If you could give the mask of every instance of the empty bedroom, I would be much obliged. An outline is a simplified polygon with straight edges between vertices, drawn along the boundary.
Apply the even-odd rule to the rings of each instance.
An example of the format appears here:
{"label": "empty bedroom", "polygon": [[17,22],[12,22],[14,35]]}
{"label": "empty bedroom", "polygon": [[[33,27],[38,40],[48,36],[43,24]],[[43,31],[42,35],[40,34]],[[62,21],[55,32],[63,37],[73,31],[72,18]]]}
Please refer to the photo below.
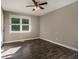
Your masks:
{"label": "empty bedroom", "polygon": [[1,59],[78,59],[78,1],[76,0],[1,0],[1,18],[0,22],[1,28]]}

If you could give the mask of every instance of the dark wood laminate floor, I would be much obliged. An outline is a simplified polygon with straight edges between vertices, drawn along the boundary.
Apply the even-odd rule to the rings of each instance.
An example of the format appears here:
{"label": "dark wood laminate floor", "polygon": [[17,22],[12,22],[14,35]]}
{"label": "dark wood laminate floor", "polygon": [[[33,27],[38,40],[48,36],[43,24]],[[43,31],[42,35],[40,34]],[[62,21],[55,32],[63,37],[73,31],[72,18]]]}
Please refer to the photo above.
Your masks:
{"label": "dark wood laminate floor", "polygon": [[[4,46],[2,48],[2,59],[78,59],[78,53],[77,52],[66,48],[52,43],[45,41],[41,39],[36,39],[34,40],[30,40],[22,42],[12,43],[4,44]],[[16,49],[18,47],[21,47],[17,50]],[[15,49],[14,51],[12,49],[11,51],[12,48]],[[10,50],[10,52],[6,52],[9,51]],[[15,51],[16,50],[16,52],[13,52]]]}

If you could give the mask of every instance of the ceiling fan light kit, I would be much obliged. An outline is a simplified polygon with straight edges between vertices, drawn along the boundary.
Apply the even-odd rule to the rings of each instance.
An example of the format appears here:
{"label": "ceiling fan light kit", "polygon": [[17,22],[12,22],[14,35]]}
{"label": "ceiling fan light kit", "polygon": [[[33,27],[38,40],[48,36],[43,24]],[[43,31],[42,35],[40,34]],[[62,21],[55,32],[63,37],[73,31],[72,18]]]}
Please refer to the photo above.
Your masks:
{"label": "ceiling fan light kit", "polygon": [[49,4],[46,2],[40,3],[34,0],[32,0],[34,4],[35,5],[29,5],[25,7],[33,7],[33,11],[41,9],[43,10],[45,8],[41,6],[44,5]]}
{"label": "ceiling fan light kit", "polygon": [[34,11],[37,10],[41,9],[37,6],[38,7],[35,6],[33,7]]}

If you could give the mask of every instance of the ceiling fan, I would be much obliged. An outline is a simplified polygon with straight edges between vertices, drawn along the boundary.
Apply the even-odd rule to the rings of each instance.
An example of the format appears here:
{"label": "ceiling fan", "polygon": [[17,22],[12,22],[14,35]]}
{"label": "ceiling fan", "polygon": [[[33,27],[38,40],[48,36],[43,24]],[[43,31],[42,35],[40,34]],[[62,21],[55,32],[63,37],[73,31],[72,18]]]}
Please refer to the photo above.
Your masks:
{"label": "ceiling fan", "polygon": [[29,5],[25,7],[33,7],[33,11],[37,10],[38,9],[42,9],[43,11],[44,7],[41,6],[44,5],[49,4],[46,2],[40,3],[34,0],[32,0],[34,4],[35,5]]}

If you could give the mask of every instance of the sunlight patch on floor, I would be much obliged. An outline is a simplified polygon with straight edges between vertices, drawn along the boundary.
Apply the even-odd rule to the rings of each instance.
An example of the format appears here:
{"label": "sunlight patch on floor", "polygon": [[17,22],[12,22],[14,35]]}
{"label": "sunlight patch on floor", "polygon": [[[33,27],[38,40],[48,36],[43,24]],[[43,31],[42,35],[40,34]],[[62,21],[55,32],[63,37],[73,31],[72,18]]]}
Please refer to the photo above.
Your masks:
{"label": "sunlight patch on floor", "polygon": [[[16,53],[21,47],[22,46],[18,47],[11,48],[7,50],[1,54],[2,59],[4,59],[12,56],[12,54]],[[2,51],[3,51],[3,50],[2,49]]]}

